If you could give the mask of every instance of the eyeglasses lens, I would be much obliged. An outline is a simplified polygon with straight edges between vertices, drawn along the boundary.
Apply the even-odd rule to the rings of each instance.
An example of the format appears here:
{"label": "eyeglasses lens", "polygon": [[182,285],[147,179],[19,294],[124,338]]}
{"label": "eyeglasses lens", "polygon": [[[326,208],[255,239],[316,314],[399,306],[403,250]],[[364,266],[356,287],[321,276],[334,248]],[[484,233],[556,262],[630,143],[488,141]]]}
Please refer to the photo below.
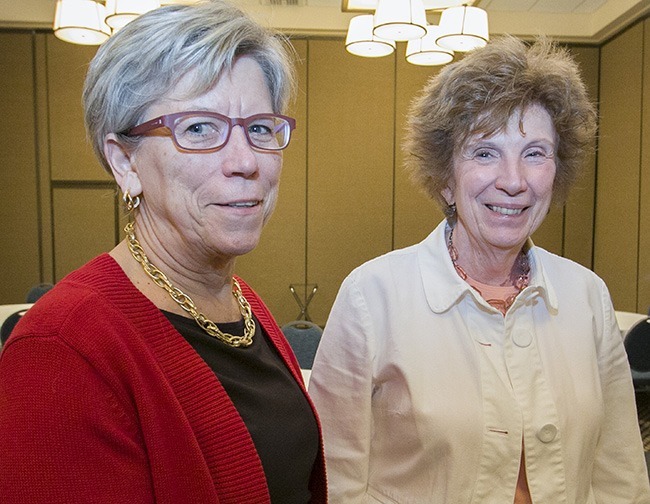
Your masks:
{"label": "eyeglasses lens", "polygon": [[[223,146],[227,141],[230,126],[229,122],[219,117],[208,115],[190,115],[182,117],[176,121],[174,128],[174,136],[179,146],[188,150],[208,150]],[[256,115],[245,119],[243,125],[248,142],[254,147],[264,150],[281,150],[287,146],[291,129],[289,123],[283,118],[271,115]]]}

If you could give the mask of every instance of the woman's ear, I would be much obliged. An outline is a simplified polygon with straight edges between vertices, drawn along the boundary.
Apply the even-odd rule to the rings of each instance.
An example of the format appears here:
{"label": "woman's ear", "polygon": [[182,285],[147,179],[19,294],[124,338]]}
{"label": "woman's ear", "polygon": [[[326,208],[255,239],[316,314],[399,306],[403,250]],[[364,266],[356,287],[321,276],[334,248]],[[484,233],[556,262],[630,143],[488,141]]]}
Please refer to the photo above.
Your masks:
{"label": "woman's ear", "polygon": [[449,184],[448,186],[444,188],[441,192],[442,196],[449,206],[453,205],[455,202],[455,200],[452,188],[451,188]]}
{"label": "woman's ear", "polygon": [[122,144],[114,133],[109,133],[104,140],[104,155],[111,168],[114,177],[123,194],[127,192],[134,198],[142,194],[142,188],[140,179],[135,169],[134,156],[134,152],[128,149]]}

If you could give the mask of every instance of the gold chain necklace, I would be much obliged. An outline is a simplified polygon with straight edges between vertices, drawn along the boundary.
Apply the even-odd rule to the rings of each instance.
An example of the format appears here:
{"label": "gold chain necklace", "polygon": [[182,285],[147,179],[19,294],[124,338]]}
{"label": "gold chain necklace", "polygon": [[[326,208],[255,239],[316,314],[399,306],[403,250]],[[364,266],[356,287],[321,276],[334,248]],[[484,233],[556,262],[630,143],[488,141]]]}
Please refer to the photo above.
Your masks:
{"label": "gold chain necklace", "polygon": [[250,305],[243,295],[239,284],[236,279],[232,277],[232,293],[238,303],[240,312],[244,319],[244,335],[240,336],[222,332],[215,323],[206,317],[199,311],[191,298],[171,283],[164,273],[150,262],[135,235],[133,223],[129,221],[124,229],[126,233],[128,247],[134,259],[141,264],[146,274],[152,279],[155,284],[164,289],[177,304],[192,316],[200,327],[209,335],[233,347],[247,347],[251,345],[256,328]]}

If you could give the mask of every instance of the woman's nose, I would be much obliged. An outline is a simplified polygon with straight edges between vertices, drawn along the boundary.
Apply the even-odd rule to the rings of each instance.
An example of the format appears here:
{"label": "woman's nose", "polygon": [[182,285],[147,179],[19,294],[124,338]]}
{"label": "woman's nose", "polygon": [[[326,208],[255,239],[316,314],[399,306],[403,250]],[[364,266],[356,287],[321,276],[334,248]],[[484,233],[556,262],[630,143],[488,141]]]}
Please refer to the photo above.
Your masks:
{"label": "woman's nose", "polygon": [[258,168],[257,157],[253,148],[250,144],[243,129],[240,125],[235,125],[232,130],[228,141],[221,150],[223,158],[223,164],[222,169],[227,176],[240,176],[249,177],[256,173]]}
{"label": "woman's nose", "polygon": [[525,168],[522,162],[518,159],[512,159],[504,158],[500,164],[499,171],[496,182],[496,186],[510,195],[515,195],[524,191],[527,189],[527,184]]}

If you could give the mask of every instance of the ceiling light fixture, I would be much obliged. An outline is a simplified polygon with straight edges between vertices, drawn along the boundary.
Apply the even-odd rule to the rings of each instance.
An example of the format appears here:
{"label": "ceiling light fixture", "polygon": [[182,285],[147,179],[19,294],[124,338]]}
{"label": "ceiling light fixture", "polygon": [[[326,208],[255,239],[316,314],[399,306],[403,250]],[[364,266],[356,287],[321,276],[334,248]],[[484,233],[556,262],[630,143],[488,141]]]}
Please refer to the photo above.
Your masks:
{"label": "ceiling light fixture", "polygon": [[423,37],[419,39],[409,41],[406,50],[406,58],[407,62],[417,65],[424,66],[443,65],[452,61],[454,57],[454,52],[446,48],[440,46],[437,42],[440,32],[440,27],[435,25],[429,25],[427,28],[427,34]]}
{"label": "ceiling light fixture", "polygon": [[[463,52],[484,46],[489,41],[488,17],[486,11],[472,5],[474,0],[342,0],[342,11],[372,12],[372,7],[376,7],[373,16],[368,14],[352,18],[346,40],[346,49],[353,54],[366,57],[376,57],[391,54],[395,48],[395,41],[407,41],[406,58],[409,63],[420,65],[443,65],[453,60],[454,51]],[[440,12],[440,25],[428,25],[426,19],[427,11]],[[368,32],[368,25],[371,17],[373,22],[372,38]],[[363,36],[357,35],[357,31],[362,24],[365,31]],[[390,48],[386,45],[392,42]]]}
{"label": "ceiling light fixture", "polygon": [[99,45],[106,41],[111,35],[137,17],[146,12],[161,6],[161,0],[106,0],[102,2],[94,0],[57,0],[53,28],[55,36],[67,42],[86,45]]}
{"label": "ceiling light fixture", "polygon": [[489,40],[488,27],[488,20],[486,11],[476,7],[464,6],[459,6],[446,9],[442,13],[440,21],[441,34],[438,40],[438,44],[446,48],[456,51],[465,52],[476,48],[485,46]]}
{"label": "ceiling light fixture", "polygon": [[374,15],[374,25],[373,34],[384,39],[390,39],[396,41],[405,41],[423,37],[426,33],[426,14],[421,0],[380,0]]}
{"label": "ceiling light fixture", "polygon": [[105,20],[106,24],[114,30],[120,29],[138,16],[156,8],[160,7],[160,0],[106,0],[106,16]]}
{"label": "ceiling light fixture", "polygon": [[352,54],[365,57],[382,57],[390,54],[396,49],[396,42],[380,38],[373,34],[373,14],[368,14],[353,17],[350,21],[345,44],[346,49]]}
{"label": "ceiling light fixture", "polygon": [[[341,8],[342,12],[373,13],[377,8],[379,0],[341,0]],[[477,3],[477,0],[422,0],[425,11],[440,10],[450,7],[462,5],[473,5]]]}
{"label": "ceiling light fixture", "polygon": [[105,22],[105,6],[93,0],[57,0],[53,28],[55,36],[67,42],[85,45],[99,45],[110,37],[111,31]]}

